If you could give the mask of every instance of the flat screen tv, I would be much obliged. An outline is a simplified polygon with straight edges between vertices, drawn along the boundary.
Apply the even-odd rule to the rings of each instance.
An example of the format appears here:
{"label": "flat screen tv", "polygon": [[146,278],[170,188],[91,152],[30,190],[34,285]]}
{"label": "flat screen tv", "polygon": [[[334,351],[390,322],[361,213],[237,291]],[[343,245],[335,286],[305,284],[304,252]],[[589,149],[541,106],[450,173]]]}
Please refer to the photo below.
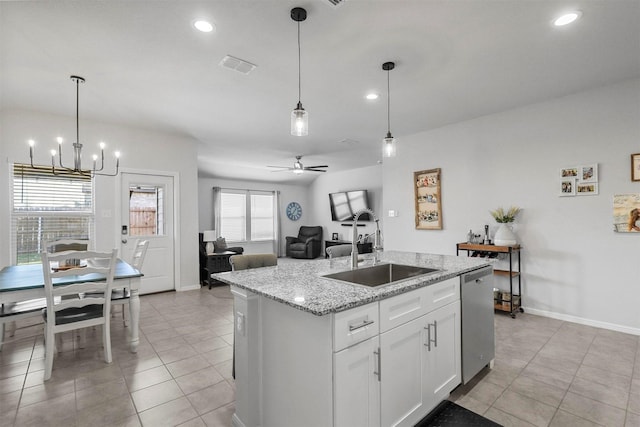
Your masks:
{"label": "flat screen tv", "polygon": [[[355,213],[362,209],[369,208],[367,190],[353,190],[355,191],[338,192],[329,194],[332,221],[352,221]],[[359,220],[370,221],[371,219],[369,214],[364,214],[360,216]]]}

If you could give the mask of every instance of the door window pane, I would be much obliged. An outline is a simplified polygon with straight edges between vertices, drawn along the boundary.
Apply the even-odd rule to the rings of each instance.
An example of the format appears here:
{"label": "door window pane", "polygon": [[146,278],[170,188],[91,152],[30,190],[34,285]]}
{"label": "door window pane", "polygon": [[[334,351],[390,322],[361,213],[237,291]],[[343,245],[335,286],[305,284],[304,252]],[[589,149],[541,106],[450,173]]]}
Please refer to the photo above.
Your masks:
{"label": "door window pane", "polygon": [[147,236],[164,235],[164,187],[154,186],[132,185],[129,190],[129,234],[132,236]]}

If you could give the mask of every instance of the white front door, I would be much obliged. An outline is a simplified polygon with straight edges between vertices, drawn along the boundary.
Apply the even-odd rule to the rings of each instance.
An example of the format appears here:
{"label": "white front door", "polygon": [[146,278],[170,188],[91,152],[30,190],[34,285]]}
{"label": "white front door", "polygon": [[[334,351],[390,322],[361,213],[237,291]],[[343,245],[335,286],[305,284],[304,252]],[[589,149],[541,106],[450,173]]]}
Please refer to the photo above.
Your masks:
{"label": "white front door", "polygon": [[122,172],[121,177],[121,257],[126,260],[131,259],[131,253],[138,239],[150,240],[142,270],[144,276],[141,281],[140,294],[159,292],[175,289],[174,270],[174,181],[172,176],[161,175],[126,173]]}

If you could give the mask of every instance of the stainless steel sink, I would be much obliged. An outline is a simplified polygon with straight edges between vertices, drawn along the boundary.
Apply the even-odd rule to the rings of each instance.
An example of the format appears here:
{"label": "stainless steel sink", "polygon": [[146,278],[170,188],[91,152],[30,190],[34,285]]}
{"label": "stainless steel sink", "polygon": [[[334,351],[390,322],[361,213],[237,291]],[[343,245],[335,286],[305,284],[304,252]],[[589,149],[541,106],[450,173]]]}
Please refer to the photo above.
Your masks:
{"label": "stainless steel sink", "polygon": [[333,279],[374,288],[375,287],[392,284],[400,281],[410,279],[440,271],[438,269],[389,263],[367,267],[321,276],[325,278]]}

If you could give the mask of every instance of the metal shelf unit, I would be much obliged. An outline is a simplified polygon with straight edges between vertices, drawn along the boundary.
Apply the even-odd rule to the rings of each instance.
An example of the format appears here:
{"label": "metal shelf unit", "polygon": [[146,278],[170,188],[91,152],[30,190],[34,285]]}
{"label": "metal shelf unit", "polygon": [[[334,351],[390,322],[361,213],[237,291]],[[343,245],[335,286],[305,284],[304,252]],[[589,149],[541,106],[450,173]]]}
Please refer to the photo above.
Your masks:
{"label": "metal shelf unit", "polygon": [[[507,246],[502,246],[478,244],[466,243],[456,243],[456,254],[459,255],[460,251],[467,251],[467,256],[496,258],[501,253],[508,255],[509,270],[494,269],[494,275],[509,278],[509,294],[510,296],[508,300],[501,296],[494,299],[494,309],[498,311],[508,312],[514,319],[517,312],[525,312],[522,307],[521,278],[521,245]],[[517,270],[514,269],[514,254],[517,254]],[[517,293],[514,293],[514,279],[517,279]]]}

